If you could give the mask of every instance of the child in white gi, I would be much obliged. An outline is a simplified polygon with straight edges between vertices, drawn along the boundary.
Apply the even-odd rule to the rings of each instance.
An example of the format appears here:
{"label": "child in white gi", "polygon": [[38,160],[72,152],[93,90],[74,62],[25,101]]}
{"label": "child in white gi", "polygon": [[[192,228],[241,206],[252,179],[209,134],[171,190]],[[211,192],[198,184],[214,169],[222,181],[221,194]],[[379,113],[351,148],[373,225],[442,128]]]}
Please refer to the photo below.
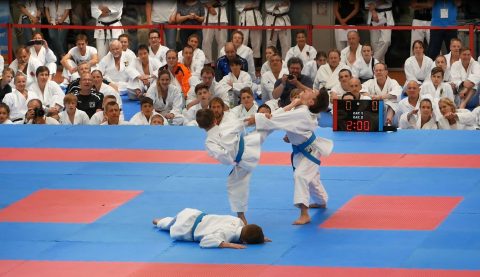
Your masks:
{"label": "child in white gi", "polygon": [[300,217],[292,223],[296,225],[302,225],[310,222],[310,217],[308,211],[309,208],[325,208],[328,200],[328,196],[321,182],[319,172],[320,156],[327,156],[331,153],[333,146],[332,141],[322,138],[316,138],[314,132],[318,125],[317,119],[318,113],[327,109],[329,96],[325,89],[321,89],[319,92],[308,89],[301,92],[300,98],[295,99],[287,106],[283,108],[283,112],[277,110],[270,118],[264,114],[258,113],[253,117],[247,119],[249,124],[256,123],[256,127],[258,131],[282,130],[286,131],[287,141],[291,143],[293,148],[292,157],[292,164],[294,168],[294,203],[300,210]]}
{"label": "child in white gi", "polygon": [[205,144],[208,155],[214,158],[223,164],[234,166],[228,177],[227,187],[229,200],[232,211],[236,212],[239,218],[247,225],[247,221],[244,214],[247,209],[249,193],[249,183],[252,172],[258,163],[260,156],[260,147],[266,133],[254,132],[244,136],[245,124],[242,119],[227,121],[218,126],[213,111],[209,109],[202,109],[197,111],[196,118],[199,127],[207,131],[207,136]]}
{"label": "child in white gi", "polygon": [[166,217],[153,220],[153,224],[157,227],[163,230],[169,230],[171,237],[176,240],[183,241],[198,241],[202,248],[226,248],[243,249],[247,247],[242,244],[258,244],[272,241],[264,236],[262,228],[254,224],[250,224],[246,225],[241,219],[228,215],[220,215],[206,214],[197,209],[185,208],[174,217]]}

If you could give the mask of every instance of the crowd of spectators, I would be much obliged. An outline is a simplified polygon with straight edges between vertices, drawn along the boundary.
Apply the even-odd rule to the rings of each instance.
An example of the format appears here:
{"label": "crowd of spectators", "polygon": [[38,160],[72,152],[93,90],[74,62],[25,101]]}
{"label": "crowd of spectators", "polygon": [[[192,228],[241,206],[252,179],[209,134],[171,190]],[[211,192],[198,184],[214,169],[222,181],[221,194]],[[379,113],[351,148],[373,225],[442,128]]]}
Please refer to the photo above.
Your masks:
{"label": "crowd of spectators", "polygon": [[[195,0],[173,1],[149,1],[145,3],[146,24],[167,24],[221,26],[229,25],[227,5],[235,6],[241,26],[274,26],[262,35],[262,31],[241,29],[230,32],[222,28],[186,29],[167,29],[162,33],[156,29],[148,30],[148,43],[132,48],[130,36],[121,29],[95,29],[93,42],[83,33],[76,34],[74,46],[67,50],[66,29],[48,29],[48,42],[40,30],[23,29],[23,44],[15,49],[15,59],[3,70],[0,85],[0,123],[29,124],[71,124],[196,125],[195,111],[212,106],[212,100],[223,103],[222,112],[229,115],[224,118],[246,118],[257,112],[259,105],[265,104],[273,111],[289,104],[292,98],[291,92],[301,90],[328,90],[332,101],[345,98],[383,100],[385,104],[384,123],[402,128],[427,129],[474,129],[478,127],[480,116],[479,100],[480,64],[472,57],[473,53],[456,34],[456,30],[437,30],[429,32],[412,29],[411,56],[405,59],[404,68],[406,83],[400,83],[390,76],[385,56],[391,43],[391,30],[373,28],[370,32],[370,42],[361,44],[361,35],[355,28],[363,18],[358,16],[360,9],[366,15],[364,24],[377,27],[395,25],[392,0],[354,1],[340,0],[334,2],[335,25],[349,25],[348,29],[335,31],[335,49],[317,49],[307,43],[307,33],[301,30],[294,33],[295,44],[291,43],[291,30],[273,27],[291,25],[289,13],[293,1],[199,1]],[[462,4],[457,0],[417,0],[410,3],[415,16],[412,25],[419,26],[455,26],[458,7]],[[16,1],[21,14],[19,23],[39,23],[43,16],[50,25],[70,24],[70,1]],[[124,7],[122,1],[101,1],[91,0],[90,13],[98,26],[120,26]],[[138,101],[138,112],[127,121],[122,111],[123,101]],[[57,71],[61,74],[61,82],[53,81]],[[265,40],[265,53],[262,59],[262,36]],[[443,41],[450,52],[441,53]],[[213,54],[215,41],[218,52]]]}

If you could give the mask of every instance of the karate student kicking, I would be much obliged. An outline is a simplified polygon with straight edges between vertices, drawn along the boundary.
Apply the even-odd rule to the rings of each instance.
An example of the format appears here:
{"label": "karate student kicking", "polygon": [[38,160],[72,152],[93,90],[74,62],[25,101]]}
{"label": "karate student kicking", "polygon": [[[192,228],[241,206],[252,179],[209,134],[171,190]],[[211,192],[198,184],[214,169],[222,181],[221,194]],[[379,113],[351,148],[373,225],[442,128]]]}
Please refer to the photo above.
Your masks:
{"label": "karate student kicking", "polygon": [[316,137],[314,132],[318,126],[317,118],[319,112],[327,110],[329,99],[327,91],[323,88],[319,92],[308,89],[300,93],[300,98],[293,99],[291,103],[283,108],[283,112],[279,109],[269,117],[264,114],[258,113],[246,120],[250,124],[255,123],[257,131],[261,131],[282,130],[286,131],[287,141],[292,144],[292,165],[294,169],[294,205],[300,209],[300,217],[292,223],[295,225],[301,225],[309,223],[311,219],[308,212],[308,208],[326,208],[328,197],[327,193],[321,182],[319,172],[320,156],[328,156],[331,152],[333,148],[333,142],[327,139]]}
{"label": "karate student kicking", "polygon": [[247,247],[244,244],[260,244],[266,242],[271,242],[271,240],[264,236],[262,228],[254,224],[250,224],[246,225],[241,219],[228,215],[220,215],[206,214],[197,209],[185,208],[174,217],[169,217],[154,219],[153,224],[157,227],[163,230],[169,230],[171,238],[180,241],[198,241],[202,248],[224,248],[243,249]]}
{"label": "karate student kicking", "polygon": [[249,185],[252,172],[258,163],[260,156],[260,147],[266,135],[264,132],[254,132],[244,135],[245,125],[243,119],[233,120],[217,125],[216,119],[213,111],[209,109],[202,109],[196,112],[196,120],[199,127],[207,131],[207,137],[205,142],[205,146],[209,156],[213,157],[221,163],[227,165],[232,165],[234,166],[228,177],[227,186],[229,200],[232,211],[237,213],[238,217],[247,225],[245,214],[248,205],[249,191]]}

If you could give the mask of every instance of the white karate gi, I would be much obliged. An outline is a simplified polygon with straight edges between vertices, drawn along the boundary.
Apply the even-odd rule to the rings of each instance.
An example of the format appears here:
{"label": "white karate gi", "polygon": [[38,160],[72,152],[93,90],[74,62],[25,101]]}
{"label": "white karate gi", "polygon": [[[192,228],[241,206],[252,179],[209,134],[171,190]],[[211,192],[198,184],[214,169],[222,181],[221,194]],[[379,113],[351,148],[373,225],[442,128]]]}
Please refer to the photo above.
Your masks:
{"label": "white karate gi", "polygon": [[[262,66],[260,72],[262,76],[265,72],[271,71],[271,67],[270,66],[269,61],[266,61]],[[288,72],[288,69],[287,64],[285,60],[282,60],[282,69],[286,69]],[[313,77],[312,80],[314,79]],[[303,75],[303,72],[302,73]]]}
{"label": "white karate gi", "polygon": [[476,121],[475,114],[470,111],[471,110],[465,109],[457,109],[456,111],[456,115],[457,115],[459,119],[454,125],[450,125],[448,121],[444,116],[440,117],[438,121],[438,125],[439,129],[454,130],[475,130]]}
{"label": "white karate gi", "polygon": [[[27,103],[28,96],[26,99],[17,89],[13,89],[11,93],[6,94],[2,102],[8,105],[10,109],[10,113],[9,117],[12,121],[20,118],[24,118],[25,115],[28,109],[27,106],[28,101]],[[19,121],[19,123],[23,123],[23,121]]]}
{"label": "white karate gi", "polygon": [[[256,78],[255,70],[255,66],[253,56],[253,52],[251,48],[242,44],[239,48],[236,49],[236,53],[241,57],[247,60],[248,68],[248,73],[249,73],[252,80]],[[220,50],[220,57],[224,56],[225,52],[224,47]]]}
{"label": "white karate gi", "polygon": [[63,100],[64,96],[65,96],[63,91],[57,83],[53,81],[48,81],[44,89],[43,94],[36,81],[28,87],[29,94],[28,95],[27,103],[32,99],[39,99],[42,103],[44,107],[49,108],[54,107],[57,105],[64,107]]}
{"label": "white karate gi", "polygon": [[407,58],[404,64],[404,70],[406,77],[406,81],[403,87],[406,87],[409,81],[415,81],[420,84],[421,84],[426,80],[430,78],[432,68],[435,67],[435,63],[427,56],[424,54],[423,59],[421,67],[414,56]]}
{"label": "white karate gi", "polygon": [[401,99],[398,104],[398,109],[396,110],[395,117],[397,120],[398,121],[403,114],[408,113],[414,110],[415,109],[419,109],[419,107],[421,100],[421,96],[420,96],[415,105],[416,106],[413,106],[409,103],[408,98],[408,97]]}
{"label": "white karate gi", "polygon": [[101,59],[98,65],[98,69],[103,73],[104,79],[118,84],[119,91],[121,95],[126,94],[129,81],[139,74],[135,68],[135,59],[131,58],[131,56],[127,55],[122,52],[119,65],[120,65],[118,71],[115,65],[115,60],[110,51],[106,56]]}
{"label": "white karate gi", "polygon": [[371,79],[362,84],[362,91],[369,92],[370,96],[390,94],[396,96],[396,99],[392,99],[384,100],[384,108],[385,110],[384,115],[386,115],[387,107],[390,107],[396,113],[398,110],[398,102],[401,98],[402,88],[395,79],[388,77],[382,90],[378,84],[376,79]]}
{"label": "white karate gi", "polygon": [[2,77],[2,75],[4,67],[4,60],[3,55],[0,55],[0,68],[2,72],[0,72],[0,77]]}
{"label": "white karate gi", "polygon": [[451,81],[459,88],[463,81],[468,80],[475,84],[475,90],[476,88],[480,82],[480,64],[472,58],[467,69],[468,70],[465,70],[461,62],[461,60],[454,62],[452,66],[451,67]]}
{"label": "white karate gi", "polygon": [[168,93],[165,102],[159,94],[156,84],[153,84],[148,90],[145,96],[151,98],[154,103],[154,107],[155,111],[156,111],[164,116],[169,113],[171,113],[175,116],[170,124],[177,125],[182,125],[184,120],[182,112],[184,104],[183,103],[183,95],[180,89],[175,86],[171,84],[168,87]]}
{"label": "white karate gi", "polygon": [[41,47],[39,52],[37,53],[34,46],[30,46],[32,47],[29,47],[30,57],[32,57],[38,59],[43,66],[47,66],[49,70],[51,75],[55,75],[57,70],[57,66],[56,64],[57,58],[54,53],[49,47],[48,50],[44,47],[43,46]]}
{"label": "white karate gi", "polygon": [[435,117],[434,113],[428,122],[426,122],[422,127],[421,125],[421,121],[420,110],[417,114],[413,114],[410,118],[410,120],[408,120],[408,113],[405,113],[400,117],[399,126],[402,129],[438,129],[437,123]]}
{"label": "white karate gi", "polygon": [[168,47],[161,45],[160,45],[158,50],[154,53],[151,47],[149,45],[149,57],[156,59],[160,62],[160,67],[164,66],[167,62],[166,61],[166,53],[169,49]]}
{"label": "white karate gi", "polygon": [[[238,20],[240,26],[263,26],[262,14],[259,10],[260,6],[260,0],[254,0],[252,1],[248,0],[236,0],[235,3],[236,10],[239,12],[239,22]],[[262,30],[257,30],[239,29],[244,35],[244,39],[243,44],[248,45],[249,40],[252,46],[254,58],[261,58],[261,53],[260,51],[262,39]],[[250,9],[244,10],[249,4]]]}
{"label": "white karate gi", "polygon": [[245,127],[242,119],[224,121],[221,125],[217,125],[207,131],[207,137],[205,143],[206,150],[209,156],[214,158],[224,165],[233,165],[234,167],[231,173],[228,177],[227,188],[230,205],[233,212],[247,212],[249,193],[249,185],[252,172],[258,163],[260,156],[260,148],[266,133],[254,132],[250,133],[244,136],[244,151],[241,159],[238,164],[235,159],[239,150],[240,135],[244,130]]}
{"label": "white karate gi", "polygon": [[198,126],[198,124],[196,121],[196,114],[198,110],[202,109],[202,107],[201,103],[199,103],[191,107],[187,110],[183,110],[184,120],[184,125],[187,126]]}
{"label": "white karate gi", "polygon": [[[265,20],[265,26],[291,26],[290,18],[288,14],[290,7],[290,0],[286,1],[266,0],[265,3],[265,10],[267,14]],[[280,43],[282,51],[282,57],[285,57],[288,50],[291,46],[291,30],[285,29],[286,30],[275,29],[271,30],[267,30],[266,33],[267,46],[277,46],[277,40],[280,40]],[[288,2],[288,6],[276,6],[284,2]],[[273,35],[270,33],[274,32]]]}
{"label": "white karate gi", "polygon": [[241,231],[244,225],[243,221],[237,217],[226,215],[205,215],[197,226],[193,235],[192,230],[197,217],[203,212],[195,209],[186,208],[176,215],[176,217],[167,217],[163,218],[158,222],[157,227],[163,230],[169,230],[171,238],[181,241],[199,241],[202,248],[212,248],[219,247],[222,242],[240,243],[240,237]]}
{"label": "white karate gi", "polygon": [[[206,63],[210,63],[215,61],[212,53],[213,39],[215,38],[217,45],[217,49],[221,49],[225,44],[227,40],[227,29],[214,28],[216,29],[206,28],[202,30],[203,39],[202,40],[202,48],[205,54],[206,59]],[[205,8],[204,25],[210,25],[217,26],[221,25],[223,26],[228,25],[227,11],[226,6],[228,1],[216,1],[223,6],[214,8],[216,12],[216,15],[209,14],[208,8]],[[221,54],[217,58],[222,56],[225,54]]]}
{"label": "white karate gi", "polygon": [[[196,77],[200,77],[201,73],[201,71],[203,68],[206,62],[206,58],[204,53],[202,49],[198,48],[194,50],[192,59],[192,63],[189,69],[192,75]],[[183,50],[179,52],[178,53],[178,62],[184,64],[183,59]]]}
{"label": "white karate gi", "polygon": [[288,62],[289,59],[293,57],[297,57],[301,59],[303,63],[303,65],[306,65],[309,61],[313,61],[316,57],[317,53],[316,49],[312,46],[306,44],[302,50],[296,45],[290,48],[287,52],[284,60]]}
{"label": "white karate gi", "polygon": [[[238,78],[234,76],[232,72],[229,73],[225,76],[222,79],[219,83],[220,89],[223,92],[228,93],[229,90],[233,90],[235,92],[233,94],[235,98],[240,96],[239,92],[242,88],[248,87],[252,88],[252,81],[250,75],[244,71],[240,71],[240,74]],[[232,86],[231,86],[226,82],[231,81],[232,81]],[[235,101],[236,104],[239,101]],[[237,100],[236,98],[233,100]]]}
{"label": "white karate gi", "polygon": [[[261,82],[262,100],[263,102],[267,102],[268,100],[273,99],[273,95],[274,85],[277,80],[277,79],[272,72],[273,71],[268,71],[263,74],[262,73]],[[287,69],[282,68],[282,69],[279,74],[279,78],[282,78],[283,74],[288,75],[289,73]]]}
{"label": "white karate gi", "polygon": [[236,118],[240,119],[244,119],[253,115],[257,112],[258,108],[258,105],[255,101],[253,105],[253,106],[247,111],[243,104],[238,105],[230,110],[230,111]]}
{"label": "white karate gi", "polygon": [[345,69],[350,69],[347,65],[340,63],[332,72],[332,70],[329,64],[328,63],[319,67],[316,76],[314,80],[313,88],[319,90],[324,86],[327,90],[331,90],[335,85],[339,84],[339,75],[340,70]]}
{"label": "white karate gi", "polygon": [[379,63],[379,61],[372,57],[368,63],[368,65],[365,61],[363,57],[361,58],[356,60],[352,67],[352,75],[353,77],[361,79],[361,80],[372,79],[374,78],[374,71],[373,69],[375,64]]}
{"label": "white karate gi", "polygon": [[[96,89],[100,92],[105,96],[111,95],[115,96],[117,104],[119,105],[120,109],[122,109],[123,104],[122,99],[119,93],[112,87],[102,82],[100,89]],[[123,111],[120,113],[123,114]]]}
{"label": "white karate gi", "polygon": [[[104,111],[98,111],[91,117],[89,121],[89,125],[102,125],[103,121],[105,116]],[[124,117],[123,110],[120,115],[120,121],[124,121]]]}
{"label": "white karate gi", "polygon": [[451,87],[450,84],[443,82],[436,88],[434,87],[433,83],[429,80],[423,83],[420,88],[420,98],[425,98],[427,97],[432,100],[433,105],[436,118],[440,118],[441,114],[438,106],[438,102],[441,98],[445,97],[450,99],[450,100],[454,101],[454,95]]}
{"label": "white karate gi", "polygon": [[[17,74],[21,74],[27,77],[26,86],[27,87],[36,82],[36,71],[38,67],[42,66],[41,62],[37,59],[33,57],[30,57],[28,62],[27,67],[26,73],[22,72],[23,71],[18,71],[18,61],[16,58],[9,66],[9,68],[13,69],[16,75]],[[14,86],[14,78],[12,78],[12,80],[10,84],[13,88]]]}
{"label": "white karate gi", "polygon": [[[122,26],[120,20],[122,16],[123,5],[123,1],[113,1],[91,0],[91,14],[93,18],[97,21],[95,26],[106,26],[103,24],[99,22],[101,21],[107,23],[118,21],[108,26]],[[96,29],[94,33],[94,37],[96,40],[96,47],[98,51],[98,56],[100,60],[107,54],[109,47],[109,43],[112,39],[116,39],[123,33],[123,29],[112,29],[108,30],[100,29]],[[109,15],[100,18],[101,12],[98,6],[104,5],[108,7],[110,11]]]}
{"label": "white karate gi", "polygon": [[74,117],[74,122],[71,122],[68,114],[66,110],[62,111],[59,115],[59,121],[61,125],[89,125],[90,118],[88,116],[84,111],[77,109],[76,109]]}
{"label": "white karate gi", "polygon": [[340,61],[342,63],[352,68],[355,63],[356,62],[361,59],[363,59],[361,51],[362,47],[363,46],[359,44],[356,50],[356,58],[354,63],[352,64],[348,61],[348,57],[350,52],[350,46],[348,46],[341,50]]}
{"label": "white karate gi", "polygon": [[[214,80],[213,80],[211,86],[210,84],[209,90],[212,96],[212,98],[215,97],[219,97],[223,100],[226,105],[229,105],[229,98],[228,93],[225,89],[221,87],[219,83]],[[186,104],[187,105],[195,99],[196,99],[195,88],[197,84],[201,83],[201,80],[197,78],[191,78],[192,82],[190,88],[190,89],[187,95]]]}
{"label": "white karate gi", "polygon": [[314,60],[307,62],[304,66],[301,72],[301,74],[308,76],[313,80],[315,79],[319,66],[317,66],[317,62]]}
{"label": "white karate gi", "polygon": [[280,99],[271,99],[265,102],[265,104],[269,106],[272,112],[272,113],[277,110],[279,109],[279,105],[278,100]]}
{"label": "white karate gi", "polygon": [[145,93],[151,85],[155,83],[158,77],[158,71],[161,66],[160,62],[156,59],[149,57],[148,65],[149,71],[148,77],[150,77],[149,84],[145,85],[138,77],[142,75],[148,75],[144,71],[142,63],[139,58],[135,58],[133,65],[135,71],[132,71],[133,75],[129,79],[128,87],[130,99],[136,99],[136,95],[134,91],[137,89],[140,89],[142,93]]}
{"label": "white karate gi", "polygon": [[[365,8],[368,9],[369,3],[374,2],[376,3],[376,10],[387,10],[378,13],[379,22],[373,22],[371,13],[369,10],[367,17],[367,25],[378,26],[394,26],[395,24],[393,15],[392,10],[392,0],[365,0]],[[391,43],[391,36],[392,30],[382,29],[384,30],[370,30],[370,38],[374,53],[374,57],[381,62],[385,62],[385,55]]]}
{"label": "white karate gi", "polygon": [[4,122],[0,123],[1,124],[7,124],[5,125],[9,124],[13,124],[13,122],[9,119],[5,120]]}
{"label": "white karate gi", "polygon": [[[159,114],[154,111],[148,120],[142,111],[139,111],[130,119],[129,123],[132,125],[150,125],[152,117],[157,114]],[[168,122],[167,121],[164,117],[164,122]]]}
{"label": "white karate gi", "polygon": [[[255,113],[256,127],[258,131],[284,130],[291,144],[296,145],[300,145],[309,139],[318,127],[317,114],[313,114],[309,111],[307,106],[303,105],[293,110],[286,112],[281,112],[281,108],[273,115],[271,119],[267,119],[264,114]],[[294,198],[293,203],[297,206],[302,204],[308,207],[310,203],[321,204],[326,204],[328,200],[328,195],[324,188],[320,179],[319,166],[300,153],[296,153],[293,158],[294,174]],[[317,137],[315,141],[306,148],[311,154],[318,159],[322,156],[327,156],[332,152],[333,146],[333,142],[327,139]]]}

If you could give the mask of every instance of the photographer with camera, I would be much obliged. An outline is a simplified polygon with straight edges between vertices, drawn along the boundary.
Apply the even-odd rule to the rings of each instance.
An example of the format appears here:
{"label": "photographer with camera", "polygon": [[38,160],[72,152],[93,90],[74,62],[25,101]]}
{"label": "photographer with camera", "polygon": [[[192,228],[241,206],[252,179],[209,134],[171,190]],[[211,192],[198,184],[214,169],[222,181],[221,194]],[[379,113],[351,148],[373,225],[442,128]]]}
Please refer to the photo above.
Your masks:
{"label": "photographer with camera", "polygon": [[279,107],[283,107],[290,104],[290,93],[292,89],[297,88],[303,90],[307,89],[311,89],[313,85],[311,78],[305,75],[301,74],[303,67],[303,63],[301,59],[296,57],[292,57],[287,61],[287,65],[289,74],[284,74],[281,79],[278,79],[274,85],[273,96],[274,99],[279,99]]}
{"label": "photographer with camera", "polygon": [[41,66],[37,68],[36,77],[37,81],[32,84],[28,87],[29,95],[30,99],[37,98],[35,99],[40,99],[43,103],[48,116],[51,116],[58,120],[58,115],[63,109],[63,101],[64,95],[63,91],[58,84],[54,81],[49,80],[50,78],[50,72],[47,66]]}
{"label": "photographer with camera", "polygon": [[56,73],[57,69],[57,64],[56,66],[57,59],[56,55],[49,47],[47,42],[43,36],[41,32],[34,32],[32,39],[27,44],[30,53],[30,57],[34,57],[40,61],[41,65],[47,66],[52,76]]}
{"label": "photographer with camera", "polygon": [[55,119],[54,118],[45,116],[45,111],[42,107],[42,103],[41,100],[37,99],[32,99],[28,102],[27,107],[27,112],[25,116],[24,124],[40,124],[55,125],[59,125],[59,122]]}

